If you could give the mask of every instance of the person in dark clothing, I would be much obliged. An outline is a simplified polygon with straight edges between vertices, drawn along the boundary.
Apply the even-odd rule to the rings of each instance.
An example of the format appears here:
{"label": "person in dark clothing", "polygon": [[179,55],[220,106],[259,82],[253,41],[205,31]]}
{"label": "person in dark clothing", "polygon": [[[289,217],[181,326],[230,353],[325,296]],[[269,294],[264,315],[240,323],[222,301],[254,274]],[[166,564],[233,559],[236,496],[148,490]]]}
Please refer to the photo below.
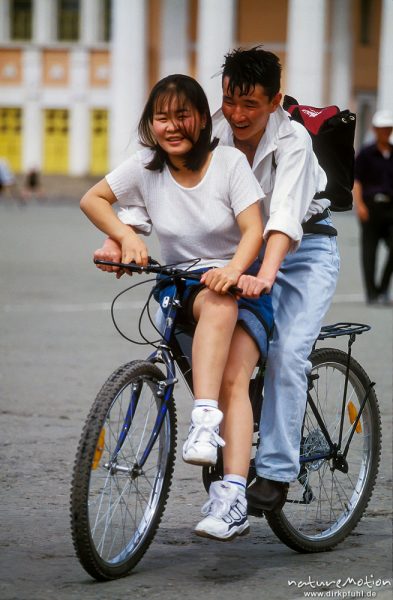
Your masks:
{"label": "person in dark clothing", "polygon": [[[368,304],[391,304],[389,297],[389,288],[393,270],[393,146],[389,140],[393,130],[393,113],[385,110],[375,112],[372,122],[375,134],[375,142],[361,149],[355,160],[355,181],[353,191],[355,206],[361,225],[361,254],[363,274],[367,300]],[[383,266],[381,276],[378,282],[376,265],[377,253],[381,242],[385,242],[388,249],[386,260]]]}

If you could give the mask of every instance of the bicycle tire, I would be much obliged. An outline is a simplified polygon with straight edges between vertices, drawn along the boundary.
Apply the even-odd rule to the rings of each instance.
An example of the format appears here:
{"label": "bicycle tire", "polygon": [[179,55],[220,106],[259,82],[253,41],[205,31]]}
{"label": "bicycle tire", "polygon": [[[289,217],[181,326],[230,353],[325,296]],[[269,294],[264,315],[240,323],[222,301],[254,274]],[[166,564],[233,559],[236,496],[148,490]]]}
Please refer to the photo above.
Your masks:
{"label": "bicycle tire", "polygon": [[[371,497],[375,484],[379,466],[381,449],[381,422],[377,397],[367,374],[357,361],[351,358],[350,364],[348,390],[345,411],[345,426],[343,430],[343,448],[350,432],[360,404],[368,389],[369,395],[360,419],[359,431],[354,434],[347,454],[348,474],[332,468],[332,460],[324,459],[303,463],[298,480],[290,485],[287,502],[281,511],[264,513],[271,528],[280,540],[295,551],[306,553],[328,551],[346,538],[358,524],[364,513]],[[345,352],[332,348],[314,350],[311,356],[313,374],[319,374],[310,392],[328,430],[333,442],[337,442],[342,403],[347,357]],[[327,442],[308,403],[302,433],[301,454],[309,457],[327,450]],[[355,409],[347,409],[351,402]]]}
{"label": "bicycle tire", "polygon": [[[118,368],[108,379],[98,394],[85,423],[77,451],[74,467],[71,490],[71,528],[73,541],[77,556],[84,569],[97,580],[110,580],[126,576],[142,558],[154,537],[166,506],[174,468],[176,441],[176,413],[173,398],[168,402],[168,409],[159,433],[141,473],[137,473],[133,467],[142,454],[162,404],[157,392],[159,382],[165,379],[164,375],[156,365],[146,361],[133,361]],[[117,454],[117,460],[113,462],[114,451],[119,439],[119,432],[123,429],[126,412],[131,405],[136,408],[131,425]]]}

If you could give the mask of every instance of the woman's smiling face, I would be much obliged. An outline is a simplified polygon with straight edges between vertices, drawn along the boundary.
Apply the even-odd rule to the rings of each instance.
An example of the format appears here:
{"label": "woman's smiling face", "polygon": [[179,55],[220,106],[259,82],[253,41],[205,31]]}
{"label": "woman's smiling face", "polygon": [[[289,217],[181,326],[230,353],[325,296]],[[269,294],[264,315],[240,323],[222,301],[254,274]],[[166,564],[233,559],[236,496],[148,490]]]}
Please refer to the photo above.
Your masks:
{"label": "woman's smiling face", "polygon": [[161,100],[158,98],[156,103],[151,126],[153,134],[158,144],[168,155],[172,161],[178,157],[182,157],[190,151],[199,137],[201,130],[205,124],[205,120],[191,104],[187,99],[182,100],[178,98],[165,98]]}

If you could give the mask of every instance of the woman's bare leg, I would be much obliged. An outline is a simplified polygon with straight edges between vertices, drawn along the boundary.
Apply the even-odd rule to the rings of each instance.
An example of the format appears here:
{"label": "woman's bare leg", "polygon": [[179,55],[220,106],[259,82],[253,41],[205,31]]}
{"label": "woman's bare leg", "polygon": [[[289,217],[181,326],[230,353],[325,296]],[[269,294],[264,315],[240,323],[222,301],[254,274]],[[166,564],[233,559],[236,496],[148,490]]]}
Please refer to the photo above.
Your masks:
{"label": "woman's bare leg", "polygon": [[220,295],[207,289],[201,291],[196,298],[193,306],[194,317],[198,322],[193,341],[192,356],[194,398],[205,398],[218,400],[222,378],[229,353],[231,342],[237,319],[238,309],[235,299],[229,295]]}
{"label": "woman's bare leg", "polygon": [[220,434],[227,443],[223,449],[224,469],[224,474],[236,474],[247,478],[249,469],[253,431],[253,419],[251,403],[249,397],[249,383],[253,372],[259,358],[259,350],[251,337],[241,326],[237,325],[234,332],[228,357],[223,376],[219,399],[219,408],[224,412],[224,418],[220,427]]}

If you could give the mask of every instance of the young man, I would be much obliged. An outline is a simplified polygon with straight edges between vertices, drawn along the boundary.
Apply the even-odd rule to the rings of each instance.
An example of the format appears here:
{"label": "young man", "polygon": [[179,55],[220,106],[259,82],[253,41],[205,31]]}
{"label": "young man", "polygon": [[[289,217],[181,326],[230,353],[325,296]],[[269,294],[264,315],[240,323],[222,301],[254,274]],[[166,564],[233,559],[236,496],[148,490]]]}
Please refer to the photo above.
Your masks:
{"label": "young man", "polygon": [[233,145],[244,152],[265,194],[262,210],[266,225],[264,235],[266,245],[262,267],[256,277],[242,276],[238,283],[245,295],[252,297],[271,290],[275,319],[275,330],[270,344],[264,386],[264,399],[260,427],[261,443],[256,456],[257,480],[246,492],[250,506],[264,510],[274,510],[282,507],[286,499],[289,482],[296,480],[299,469],[299,454],[302,422],[306,405],[308,358],[335,290],[339,268],[339,261],[334,228],[331,236],[312,233],[312,225],[306,223],[314,214],[313,221],[331,225],[328,209],[330,202],[326,199],[314,199],[315,194],[325,189],[327,180],[312,149],[311,137],[303,126],[291,120],[281,106],[280,82],[281,66],[276,55],[258,47],[248,50],[236,50],[227,55],[223,67],[223,97],[222,108],[213,118],[214,132],[222,144]]}
{"label": "young man", "polygon": [[[292,121],[280,105],[281,98],[280,89],[281,66],[277,56],[258,47],[247,50],[234,50],[225,57],[222,80],[223,90],[222,108],[213,116],[213,132],[220,140],[221,144],[234,146],[244,152],[265,195],[261,206],[266,226],[264,236],[266,243],[262,266],[256,277],[242,275],[238,285],[243,289],[243,295],[254,297],[271,291],[275,317],[275,329],[270,345],[265,377],[263,410],[260,423],[261,443],[256,456],[257,480],[246,492],[251,507],[264,510],[275,510],[282,507],[286,499],[289,482],[296,480],[299,469],[299,453],[302,422],[306,405],[308,358],[334,293],[339,269],[339,261],[334,228],[331,236],[311,233],[312,226],[306,222],[313,216],[313,220],[331,226],[328,210],[330,202],[326,199],[314,199],[315,194],[325,189],[327,180],[312,149],[311,137],[303,126]],[[118,259],[118,253],[109,239],[102,249],[95,253],[95,258]]]}

